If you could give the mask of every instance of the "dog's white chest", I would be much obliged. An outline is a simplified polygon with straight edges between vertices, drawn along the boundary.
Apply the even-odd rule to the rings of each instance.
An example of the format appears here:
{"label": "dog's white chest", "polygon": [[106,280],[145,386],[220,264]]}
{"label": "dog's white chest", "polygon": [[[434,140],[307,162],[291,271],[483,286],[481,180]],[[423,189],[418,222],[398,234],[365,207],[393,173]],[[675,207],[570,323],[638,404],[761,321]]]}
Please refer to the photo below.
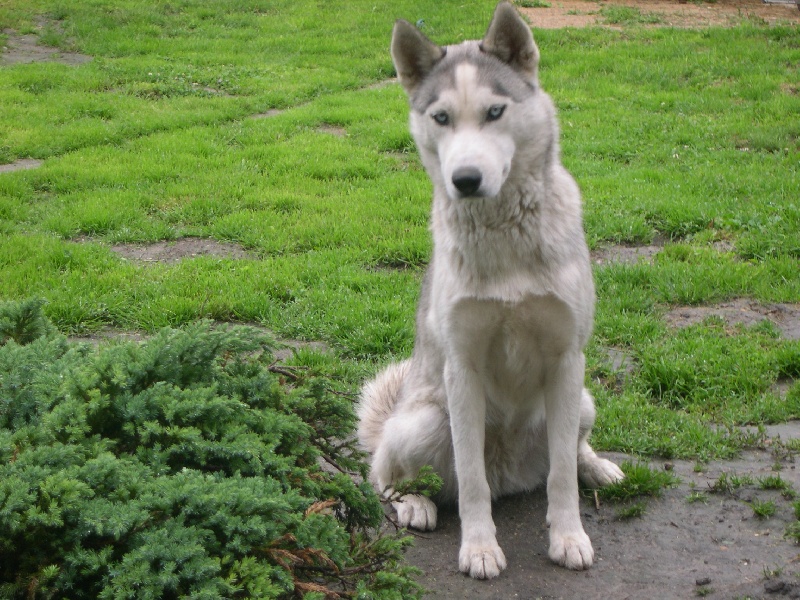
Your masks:
{"label": "dog's white chest", "polygon": [[440,316],[440,338],[446,355],[457,356],[477,370],[486,380],[486,387],[502,388],[507,393],[516,391],[523,395],[532,393],[530,388],[540,386],[543,374],[547,367],[548,359],[572,350],[580,350],[576,335],[576,316],[568,305],[552,295],[528,295],[516,301],[506,301],[469,298],[456,301],[449,306],[446,314]]}

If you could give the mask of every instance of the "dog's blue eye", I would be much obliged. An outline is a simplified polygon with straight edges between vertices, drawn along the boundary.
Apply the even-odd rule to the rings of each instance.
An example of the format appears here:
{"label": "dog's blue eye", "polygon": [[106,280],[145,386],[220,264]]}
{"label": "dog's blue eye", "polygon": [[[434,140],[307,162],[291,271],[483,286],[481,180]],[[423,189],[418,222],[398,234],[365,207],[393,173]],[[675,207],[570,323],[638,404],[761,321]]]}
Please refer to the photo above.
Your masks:
{"label": "dog's blue eye", "polygon": [[506,105],[493,105],[488,109],[487,114],[487,121],[493,121],[497,120],[503,115]]}
{"label": "dog's blue eye", "polygon": [[449,124],[449,115],[444,111],[438,111],[431,116],[437,124],[444,126]]}

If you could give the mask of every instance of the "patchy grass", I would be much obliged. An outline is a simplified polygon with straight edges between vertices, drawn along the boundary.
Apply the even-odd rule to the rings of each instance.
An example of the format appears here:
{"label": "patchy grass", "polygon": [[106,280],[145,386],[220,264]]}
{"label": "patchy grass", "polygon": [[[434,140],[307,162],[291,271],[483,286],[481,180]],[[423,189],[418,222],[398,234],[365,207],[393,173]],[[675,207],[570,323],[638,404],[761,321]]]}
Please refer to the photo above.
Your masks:
{"label": "patchy grass", "polygon": [[757,482],[761,490],[774,490],[779,491],[784,498],[793,499],[797,494],[790,483],[782,478],[778,475],[772,475],[759,478]]}
{"label": "patchy grass", "polygon": [[795,521],[788,526],[785,532],[784,537],[791,540],[796,544],[800,544],[800,521]]}
{"label": "patchy grass", "polygon": [[647,503],[644,501],[637,501],[616,511],[616,518],[620,520],[627,520],[642,517],[646,512]]}
{"label": "patchy grass", "polygon": [[625,461],[619,466],[625,474],[625,479],[597,490],[597,498],[602,500],[622,504],[616,511],[616,517],[621,520],[626,520],[641,517],[646,513],[648,499],[660,497],[664,489],[678,484],[679,479],[669,471],[653,470],[646,463]]}
{"label": "patchy grass", "polygon": [[663,23],[663,17],[657,13],[642,11],[638,7],[620,6],[603,6],[599,12],[606,24],[622,26],[647,25],[653,25]]}
{"label": "patchy grass", "polygon": [[708,496],[705,492],[692,491],[687,495],[686,500],[689,503],[697,503],[708,504]]}
{"label": "patchy grass", "polygon": [[710,491],[717,493],[731,494],[743,486],[753,485],[754,481],[752,477],[746,474],[741,476],[734,473],[723,472],[714,483],[710,485]]}
{"label": "patchy grass", "polygon": [[769,519],[774,515],[777,509],[775,502],[771,500],[762,500],[756,499],[749,503],[755,516],[760,519]]}
{"label": "patchy grass", "polygon": [[619,466],[625,474],[625,479],[599,489],[598,493],[601,498],[606,500],[625,501],[645,497],[659,497],[665,488],[674,486],[679,482],[678,478],[669,471],[651,469],[646,463],[626,461]]}
{"label": "patchy grass", "polygon": [[552,6],[551,3],[544,0],[515,0],[514,5],[525,8],[548,8]]}

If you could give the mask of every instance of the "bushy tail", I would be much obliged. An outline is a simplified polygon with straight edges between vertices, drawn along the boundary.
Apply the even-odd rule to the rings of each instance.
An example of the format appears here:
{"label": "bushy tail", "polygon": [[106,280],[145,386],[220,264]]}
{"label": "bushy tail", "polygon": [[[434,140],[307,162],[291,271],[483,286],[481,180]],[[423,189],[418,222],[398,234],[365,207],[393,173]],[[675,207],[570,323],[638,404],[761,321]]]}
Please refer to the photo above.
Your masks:
{"label": "bushy tail", "polygon": [[384,425],[391,416],[400,393],[402,385],[410,365],[410,359],[402,362],[391,364],[363,386],[357,408],[357,412],[359,419],[358,436],[361,447],[370,453],[374,453],[380,442]]}

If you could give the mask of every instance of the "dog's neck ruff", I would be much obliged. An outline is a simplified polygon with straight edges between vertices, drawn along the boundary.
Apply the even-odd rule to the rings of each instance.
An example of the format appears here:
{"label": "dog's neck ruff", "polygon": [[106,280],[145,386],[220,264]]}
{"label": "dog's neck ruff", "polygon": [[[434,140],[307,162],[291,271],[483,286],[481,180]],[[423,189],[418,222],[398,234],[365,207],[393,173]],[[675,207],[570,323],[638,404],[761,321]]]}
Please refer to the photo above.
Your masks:
{"label": "dog's neck ruff", "polygon": [[521,182],[507,182],[497,197],[489,198],[467,198],[455,200],[449,198],[445,190],[437,189],[435,195],[433,213],[436,250],[447,254],[450,262],[468,271],[470,276],[483,280],[495,278],[509,271],[515,271],[524,266],[529,267],[542,260],[541,235],[541,200],[546,194],[546,182],[531,177]]}
{"label": "dog's neck ruff", "polygon": [[444,190],[436,194],[438,202],[434,210],[441,210],[444,222],[457,235],[471,236],[492,233],[501,234],[525,229],[536,216],[539,206],[538,198],[544,193],[544,181],[530,178],[522,183],[506,183],[497,197],[470,197],[452,200]]}

